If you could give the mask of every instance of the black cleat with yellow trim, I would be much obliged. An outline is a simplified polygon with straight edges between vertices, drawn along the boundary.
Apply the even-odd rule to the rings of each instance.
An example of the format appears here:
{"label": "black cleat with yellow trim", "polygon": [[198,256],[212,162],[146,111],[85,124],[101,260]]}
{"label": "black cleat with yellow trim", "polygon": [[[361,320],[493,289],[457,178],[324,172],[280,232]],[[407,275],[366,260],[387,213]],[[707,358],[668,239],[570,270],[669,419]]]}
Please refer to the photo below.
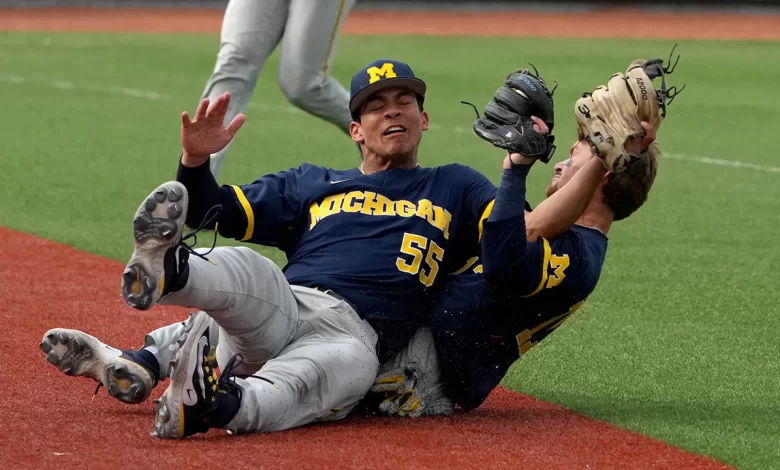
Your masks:
{"label": "black cleat with yellow trim", "polygon": [[153,436],[163,439],[182,439],[198,433],[204,433],[213,428],[224,428],[233,418],[239,409],[242,396],[242,389],[230,380],[233,368],[237,365],[238,356],[232,358],[218,376],[215,348],[210,344],[209,337],[210,322],[206,312],[200,311],[191,315],[185,326],[185,332],[179,340],[179,347],[171,364],[170,385],[157,403]]}

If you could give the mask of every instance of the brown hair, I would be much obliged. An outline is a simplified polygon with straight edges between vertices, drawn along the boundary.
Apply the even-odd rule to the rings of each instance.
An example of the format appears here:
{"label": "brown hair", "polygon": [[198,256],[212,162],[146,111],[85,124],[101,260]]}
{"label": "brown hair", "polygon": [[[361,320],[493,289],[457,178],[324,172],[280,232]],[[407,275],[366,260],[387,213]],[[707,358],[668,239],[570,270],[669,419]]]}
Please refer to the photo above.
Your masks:
{"label": "brown hair", "polygon": [[640,159],[634,161],[622,172],[609,174],[607,182],[602,189],[604,203],[612,210],[615,221],[627,218],[646,202],[650,190],[656,177],[660,150],[654,141]]}

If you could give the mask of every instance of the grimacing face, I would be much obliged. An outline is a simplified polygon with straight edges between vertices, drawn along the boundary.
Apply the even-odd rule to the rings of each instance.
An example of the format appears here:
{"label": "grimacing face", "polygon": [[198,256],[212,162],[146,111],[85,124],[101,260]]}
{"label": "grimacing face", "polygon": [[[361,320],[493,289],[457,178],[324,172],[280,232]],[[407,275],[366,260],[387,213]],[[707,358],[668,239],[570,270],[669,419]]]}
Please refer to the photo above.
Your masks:
{"label": "grimacing face", "polygon": [[570,149],[569,154],[569,158],[556,164],[554,168],[555,173],[550,184],[546,189],[546,196],[549,197],[566,184],[589,160],[595,156],[589,143],[584,140],[579,140],[574,143]]}
{"label": "grimacing face", "polygon": [[416,95],[412,92],[403,88],[392,87],[381,90],[372,95],[360,107],[360,122],[352,122],[350,126],[350,133],[353,141],[363,144],[368,150],[383,158],[396,159],[409,156],[414,153],[422,138],[422,132],[428,130],[428,114],[420,110]]}

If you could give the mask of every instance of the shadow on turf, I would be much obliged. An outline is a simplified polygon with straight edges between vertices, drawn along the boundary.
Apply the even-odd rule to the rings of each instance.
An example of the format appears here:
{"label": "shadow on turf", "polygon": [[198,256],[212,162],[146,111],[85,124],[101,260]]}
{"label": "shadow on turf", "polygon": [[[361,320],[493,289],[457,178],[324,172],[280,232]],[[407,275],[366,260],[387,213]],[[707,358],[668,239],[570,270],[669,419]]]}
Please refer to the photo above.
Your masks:
{"label": "shadow on turf", "polygon": [[703,429],[722,428],[724,423],[728,423],[730,427],[741,427],[745,429],[755,429],[759,428],[770,429],[775,428],[780,429],[780,412],[774,403],[735,404],[714,402],[651,402],[637,399],[619,398],[603,401],[599,398],[570,393],[556,393],[554,398],[547,400],[554,403],[567,403],[570,410],[599,420],[614,423],[625,423],[618,426],[627,427],[629,423],[645,423],[654,422],[664,424],[670,427],[693,426]]}

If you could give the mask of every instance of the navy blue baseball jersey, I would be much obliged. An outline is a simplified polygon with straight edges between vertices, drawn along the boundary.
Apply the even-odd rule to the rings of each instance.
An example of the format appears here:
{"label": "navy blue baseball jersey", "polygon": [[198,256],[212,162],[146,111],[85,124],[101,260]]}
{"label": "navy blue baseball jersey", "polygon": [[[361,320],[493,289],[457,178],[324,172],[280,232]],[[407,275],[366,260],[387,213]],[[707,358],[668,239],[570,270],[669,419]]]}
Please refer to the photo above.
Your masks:
{"label": "navy blue baseball jersey", "polygon": [[[297,168],[263,176],[250,184],[220,187],[217,194],[194,196],[218,201],[224,206],[217,225],[220,235],[252,243],[278,247],[288,256],[283,270],[289,284],[331,290],[349,300],[372,325],[380,336],[380,352],[383,359],[397,352],[411,337],[419,321],[430,319],[431,303],[424,302],[427,292],[477,252],[480,222],[495,195],[495,186],[485,177],[471,168],[457,164],[431,168],[395,169],[364,176],[358,169],[335,170],[305,163]],[[210,206],[192,199],[187,224],[196,226]],[[194,170],[180,167],[181,180]]]}
{"label": "navy blue baseball jersey", "polygon": [[448,276],[446,288],[442,293],[431,324],[444,376],[448,384],[448,392],[460,407],[469,409],[478,407],[501,381],[510,366],[520,357],[554,331],[582,305],[597,285],[605,258],[608,238],[598,230],[575,225],[563,235],[550,241],[540,237],[536,243],[527,243],[526,258],[516,264],[518,271],[509,273],[501,283],[488,282],[482,274],[482,266],[476,261],[467,270]]}

